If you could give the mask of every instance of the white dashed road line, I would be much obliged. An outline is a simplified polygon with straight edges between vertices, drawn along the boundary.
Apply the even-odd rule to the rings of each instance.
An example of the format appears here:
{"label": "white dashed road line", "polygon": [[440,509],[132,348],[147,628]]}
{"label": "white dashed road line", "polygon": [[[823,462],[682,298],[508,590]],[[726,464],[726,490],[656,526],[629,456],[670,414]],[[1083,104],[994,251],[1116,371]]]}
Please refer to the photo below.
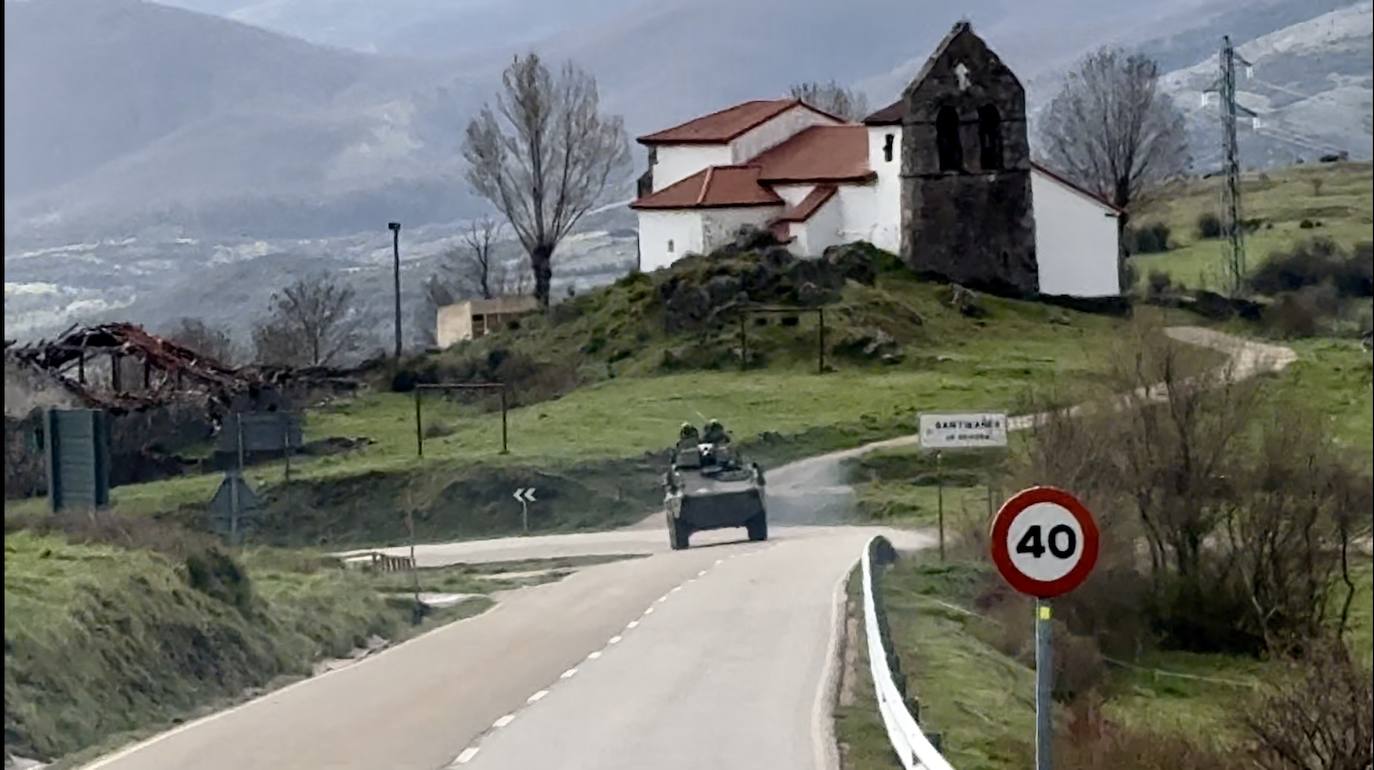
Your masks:
{"label": "white dashed road line", "polygon": [[[699,570],[695,577],[689,578],[660,597],[643,611],[642,617],[647,617],[655,612],[654,604],[665,603],[671,594],[681,591],[684,586],[706,576],[710,568]],[[476,757],[480,749],[479,743],[484,736],[478,736],[472,744],[462,750],[447,767],[453,768],[469,763]],[[615,635],[608,640],[606,647],[590,652],[586,658],[587,662],[601,659],[606,650],[622,641],[623,635]],[[492,729],[501,729],[512,723],[516,717],[516,712],[499,717],[492,725]],[[527,705],[533,705],[551,693],[549,689],[542,689],[527,698]],[[578,669],[574,667],[566,670],[559,676],[560,681],[570,679],[578,673]],[[626,632],[640,626],[641,620],[630,620],[625,627]],[[732,554],[728,558],[732,558],[737,555],[751,555],[757,551]],[[722,565],[726,558],[715,559],[714,566]]]}

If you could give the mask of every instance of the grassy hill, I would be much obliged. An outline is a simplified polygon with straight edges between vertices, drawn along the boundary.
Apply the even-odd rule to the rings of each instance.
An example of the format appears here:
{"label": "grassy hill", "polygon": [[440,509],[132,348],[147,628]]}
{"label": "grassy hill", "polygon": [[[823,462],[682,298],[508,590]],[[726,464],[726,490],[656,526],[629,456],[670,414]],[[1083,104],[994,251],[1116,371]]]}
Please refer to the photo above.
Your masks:
{"label": "grassy hill", "polygon": [[[366,447],[343,455],[296,461],[289,487],[279,463],[253,467],[248,476],[269,502],[258,536],[272,543],[337,545],[394,541],[401,537],[400,510],[418,510],[422,539],[466,537],[513,531],[520,521],[509,490],[531,484],[547,494],[531,511],[534,528],[567,530],[627,523],[653,509],[663,454],[681,422],[719,418],[765,464],[914,431],[917,412],[933,409],[1013,407],[1027,389],[1092,380],[1125,321],[1027,302],[981,296],[975,308],[953,308],[946,286],[918,281],[888,255],[866,252],[881,268],[856,280],[833,280],[825,306],[827,372],[816,373],[817,323],[807,315],[748,322],[748,367],[740,368],[739,326],[730,312],[739,287],[766,301],[786,301],[821,279],[804,260],[769,272],[760,254],[745,252],[730,258],[689,260],[669,270],[635,276],[557,306],[550,315],[438,354],[407,360],[395,377],[356,399],[312,410],[307,418],[307,439],[340,436],[368,439]],[[221,479],[215,474],[115,488],[114,507],[118,512],[159,515],[201,529],[203,508]],[[421,381],[491,380],[512,382],[515,407],[508,416],[510,454],[500,455],[501,418],[492,398],[474,401],[426,393],[423,406],[424,457],[417,457],[414,394],[391,391]],[[7,506],[7,514],[37,515],[41,500]],[[703,298],[693,294],[713,285],[728,292]],[[718,316],[695,318],[701,301]]]}
{"label": "grassy hill", "polygon": [[[1368,162],[1305,165],[1245,174],[1242,185],[1243,219],[1255,220],[1255,228],[1245,236],[1248,266],[1253,270],[1274,251],[1290,249],[1298,242],[1314,236],[1327,236],[1346,248],[1371,239],[1374,207],[1371,190],[1374,168]],[[1158,221],[1170,226],[1172,249],[1161,254],[1143,254],[1132,257],[1142,287],[1152,271],[1164,272],[1188,287],[1218,290],[1223,286],[1224,239],[1200,237],[1196,228],[1201,213],[1220,214],[1222,177],[1206,179],[1190,181],[1164,193],[1159,200],[1132,217],[1139,228]]]}

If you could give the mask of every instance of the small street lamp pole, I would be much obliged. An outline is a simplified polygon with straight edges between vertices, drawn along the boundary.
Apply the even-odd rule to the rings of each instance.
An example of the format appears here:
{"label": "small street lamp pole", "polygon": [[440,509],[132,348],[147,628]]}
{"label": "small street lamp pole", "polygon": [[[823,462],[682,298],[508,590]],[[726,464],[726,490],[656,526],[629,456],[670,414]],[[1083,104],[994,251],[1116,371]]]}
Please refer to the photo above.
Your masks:
{"label": "small street lamp pole", "polygon": [[399,255],[399,234],[401,226],[400,222],[389,222],[387,227],[393,232],[394,282],[394,294],[395,316],[394,322],[395,336],[395,358],[399,360],[402,353],[401,302]]}

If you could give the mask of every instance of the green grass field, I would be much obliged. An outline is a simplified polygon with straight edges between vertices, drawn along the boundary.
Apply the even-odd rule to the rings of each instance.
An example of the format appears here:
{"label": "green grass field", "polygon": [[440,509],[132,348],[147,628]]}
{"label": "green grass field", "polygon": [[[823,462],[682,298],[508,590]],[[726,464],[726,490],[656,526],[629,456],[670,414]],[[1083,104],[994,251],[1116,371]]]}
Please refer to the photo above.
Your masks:
{"label": "green grass field", "polygon": [[[1299,166],[1245,175],[1242,191],[1244,217],[1263,220],[1258,229],[1246,235],[1246,251],[1251,270],[1275,250],[1286,249],[1302,239],[1324,235],[1347,247],[1370,240],[1374,202],[1371,191],[1372,167],[1368,162]],[[1132,259],[1143,287],[1151,271],[1161,271],[1190,288],[1221,289],[1225,286],[1223,264],[1223,240],[1199,238],[1196,225],[1200,212],[1220,213],[1221,177],[1187,183],[1165,192],[1160,201],[1133,216],[1134,223],[1141,226],[1160,221],[1170,226],[1173,248],[1166,253],[1138,255]],[[1320,227],[1301,228],[1303,220],[1322,223]],[[1312,185],[1319,179],[1320,193]]]}

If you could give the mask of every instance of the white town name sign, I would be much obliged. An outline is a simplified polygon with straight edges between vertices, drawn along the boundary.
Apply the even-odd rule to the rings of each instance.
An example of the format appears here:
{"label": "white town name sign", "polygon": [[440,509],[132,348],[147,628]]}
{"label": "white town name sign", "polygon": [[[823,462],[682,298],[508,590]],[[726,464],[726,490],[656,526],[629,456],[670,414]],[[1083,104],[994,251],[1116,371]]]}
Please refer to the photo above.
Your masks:
{"label": "white town name sign", "polygon": [[922,413],[919,418],[921,447],[929,449],[1003,447],[1007,446],[1007,419],[1005,413]]}

